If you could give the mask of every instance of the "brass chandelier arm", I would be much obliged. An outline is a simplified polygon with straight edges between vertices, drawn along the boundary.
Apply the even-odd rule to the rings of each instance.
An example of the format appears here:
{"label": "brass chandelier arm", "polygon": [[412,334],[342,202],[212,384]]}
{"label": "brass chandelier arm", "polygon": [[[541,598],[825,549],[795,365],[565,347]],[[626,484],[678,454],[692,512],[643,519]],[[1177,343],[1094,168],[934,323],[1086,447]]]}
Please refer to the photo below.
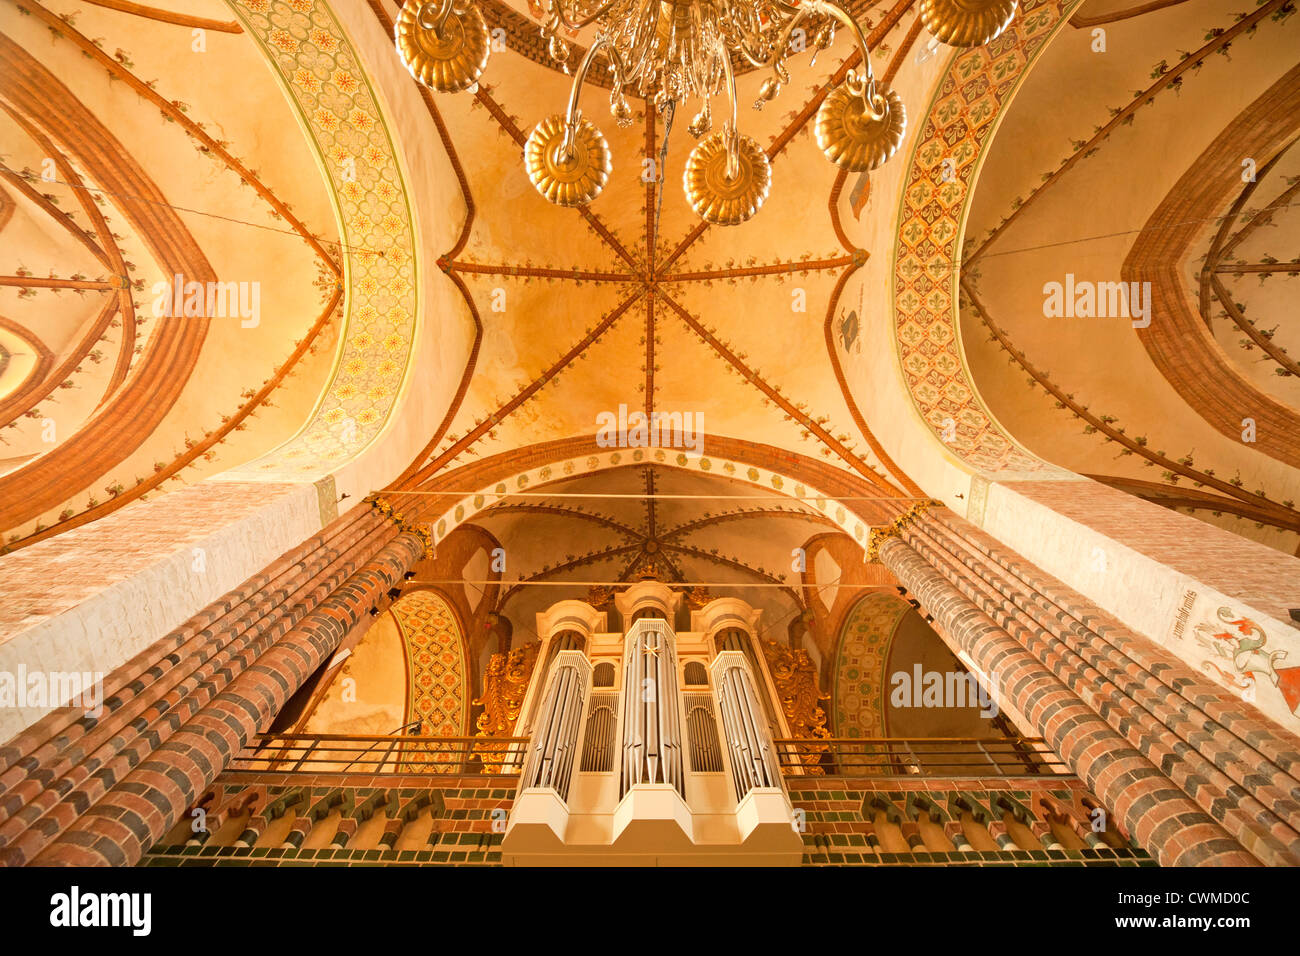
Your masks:
{"label": "brass chandelier arm", "polygon": [[784,66],[787,51],[794,29],[808,16],[814,12],[813,6],[799,7],[796,13],[786,25],[773,49],[770,61],[756,64],[764,67],[771,66],[778,82],[783,84],[789,81],[790,77]]}
{"label": "brass chandelier arm", "polygon": [[845,80],[846,86],[855,93],[861,93],[866,111],[874,121],[879,122],[885,119],[887,112],[885,97],[878,93],[866,38],[857,22],[837,0],[811,0],[807,9],[831,16],[838,20],[850,30],[860,50],[865,76],[860,84],[854,71],[850,71]]}
{"label": "brass chandelier arm", "polygon": [[421,27],[432,30],[439,37],[444,36],[444,29],[453,10],[454,0],[442,0],[437,5],[437,9],[430,18],[431,9],[435,6],[435,0],[422,4],[417,16],[417,21]]}
{"label": "brass chandelier arm", "polygon": [[[596,54],[602,47],[609,46],[611,54],[616,58],[617,54],[605,37],[599,37],[591,44],[583,58],[576,73],[571,89],[565,116],[565,136],[563,146],[566,157],[573,155],[578,122],[580,116],[579,103],[582,86]],[[616,72],[617,77],[617,62],[615,58]]]}
{"label": "brass chandelier arm", "polygon": [[[846,26],[857,46],[862,65],[837,71],[835,88],[823,94],[816,125],[817,143],[829,161],[848,171],[871,171],[887,161],[900,146],[906,130],[906,108],[887,80],[878,88],[866,34],[841,0],[544,0],[540,31],[554,61],[568,65],[570,46],[559,32],[595,25],[594,37],[576,71],[565,112],[544,117],[526,141],[524,162],[531,182],[545,199],[561,206],[586,206],[600,194],[612,170],[612,154],[604,135],[580,110],[581,91],[598,53],[606,56],[613,79],[609,106],[615,122],[625,129],[634,119],[625,91],[645,98],[650,123],[658,111],[669,124],[678,106],[694,97],[702,104],[687,130],[700,141],[688,158],[682,181],[689,204],[708,223],[737,226],[757,213],[771,189],[771,159],[752,137],[740,134],[735,66],[745,62],[773,72],[762,84],[755,109],[775,98],[791,78],[788,66],[795,29],[815,26],[812,59],[833,44],[837,28]],[[476,0],[406,0],[395,28],[397,47],[405,65],[420,82],[446,93],[474,89],[490,54],[488,31]],[[922,0],[921,20],[939,38],[965,47],[1000,35],[1017,6],[1017,0]],[[730,121],[713,133],[710,102],[726,90]],[[902,13],[903,2],[877,33],[882,37]]]}
{"label": "brass chandelier arm", "polygon": [[570,19],[561,0],[551,0],[548,12],[564,26],[571,30],[582,29],[604,16],[609,10],[617,4],[620,0],[608,0],[594,12],[585,18],[574,20]]}
{"label": "brass chandelier arm", "polygon": [[722,56],[726,87],[730,111],[730,122],[725,128],[727,156],[725,175],[728,180],[735,180],[739,173],[738,138],[738,112],[736,84],[733,66],[730,59],[723,48]]}

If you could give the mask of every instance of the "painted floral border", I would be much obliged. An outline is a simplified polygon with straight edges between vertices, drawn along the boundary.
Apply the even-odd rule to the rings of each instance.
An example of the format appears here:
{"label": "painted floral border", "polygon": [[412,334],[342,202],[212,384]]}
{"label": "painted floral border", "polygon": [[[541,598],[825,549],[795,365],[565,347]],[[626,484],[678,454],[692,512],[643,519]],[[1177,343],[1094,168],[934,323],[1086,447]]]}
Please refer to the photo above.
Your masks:
{"label": "painted floral border", "polygon": [[235,14],[274,67],[315,148],[330,189],[339,223],[345,288],[345,313],[339,351],[330,381],[306,425],[291,440],[237,471],[264,480],[301,480],[334,470],[359,452],[378,435],[393,410],[411,363],[418,313],[418,282],[413,214],[392,138],[361,60],[328,4],[322,0],[227,0]]}
{"label": "painted floral border", "polygon": [[[1014,21],[998,39],[953,58],[926,112],[911,156],[900,201],[894,257],[894,319],[900,369],[915,407],[940,440],[949,432],[945,445],[970,465],[986,472],[1040,472],[1051,467],[1016,443],[983,404],[967,367],[960,339],[958,258],[975,181],[1002,114],[1029,67],[1080,0],[1022,0]],[[945,183],[940,175],[945,158],[954,161],[955,177]]]}

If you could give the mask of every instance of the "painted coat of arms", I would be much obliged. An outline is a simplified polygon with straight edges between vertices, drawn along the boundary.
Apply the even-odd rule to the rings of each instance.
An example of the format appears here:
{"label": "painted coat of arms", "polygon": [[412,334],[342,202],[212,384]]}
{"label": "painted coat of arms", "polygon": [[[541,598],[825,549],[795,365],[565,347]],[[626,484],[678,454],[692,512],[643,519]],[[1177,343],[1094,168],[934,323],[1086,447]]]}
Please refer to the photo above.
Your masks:
{"label": "painted coat of arms", "polygon": [[1281,693],[1291,713],[1300,716],[1300,665],[1287,667],[1279,666],[1288,658],[1288,650],[1269,646],[1267,634],[1258,624],[1249,618],[1236,616],[1230,608],[1220,606],[1216,613],[1216,621],[1206,621],[1196,625],[1194,631],[1197,641],[1212,655],[1202,662],[1202,668],[1241,692],[1247,700],[1253,700],[1259,681],[1266,681]]}

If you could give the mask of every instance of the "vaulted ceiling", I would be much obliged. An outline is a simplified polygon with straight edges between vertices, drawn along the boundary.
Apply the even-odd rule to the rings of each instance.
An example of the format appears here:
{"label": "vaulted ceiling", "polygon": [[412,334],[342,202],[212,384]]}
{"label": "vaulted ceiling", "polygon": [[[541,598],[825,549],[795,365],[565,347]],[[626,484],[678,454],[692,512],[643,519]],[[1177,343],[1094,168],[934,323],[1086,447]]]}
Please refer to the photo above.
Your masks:
{"label": "vaulted ceiling", "polygon": [[[0,377],[0,522],[9,541],[26,540],[96,517],[128,497],[218,472],[276,446],[297,428],[314,404],[332,363],[339,315],[337,233],[329,196],[318,177],[300,175],[315,164],[275,81],[225,5],[213,0],[186,5],[170,22],[111,9],[130,4],[17,3],[0,3],[0,154],[0,343],[13,358]],[[189,281],[229,280],[260,285],[258,324],[237,316],[209,321],[175,321],[155,315],[158,287],[179,272]]]}
{"label": "vaulted ceiling", "polygon": [[[1298,328],[1293,319],[1300,237],[1292,211],[1298,159],[1289,147],[1300,133],[1295,19],[1286,4],[1262,4],[1239,15],[1210,0],[1137,6],[1084,4],[1034,67],[1004,119],[979,178],[967,227],[962,336],[975,381],[995,414],[1027,447],[1052,462],[1292,553],[1300,543],[1300,460],[1294,440],[1300,421],[1300,381],[1294,375]],[[1149,281],[1153,288],[1151,327],[1137,331],[1123,318],[1047,318],[1043,310],[1045,283],[1064,282],[1067,273],[1082,281]]]}
{"label": "vaulted ceiling", "polygon": [[[738,227],[706,227],[690,209],[681,191],[683,166],[694,141],[685,128],[691,117],[675,115],[671,129],[637,100],[633,124],[621,130],[610,117],[600,88],[587,88],[581,107],[609,138],[615,168],[606,189],[587,209],[573,210],[550,205],[531,187],[520,159],[521,146],[536,122],[563,109],[571,80],[558,70],[509,51],[493,58],[476,94],[437,97],[435,108],[448,132],[445,141],[473,210],[456,245],[438,263],[462,290],[481,338],[464,402],[423,466],[427,475],[461,462],[469,448],[480,457],[544,440],[593,433],[600,413],[619,409],[700,414],[707,432],[759,437],[766,443],[816,456],[898,494],[906,488],[855,424],[862,414],[839,383],[838,355],[830,347],[837,317],[862,308],[840,295],[846,282],[870,254],[845,233],[837,200],[847,178],[825,160],[810,133],[808,100],[850,52],[840,43],[813,70],[804,62],[786,93],[763,111],[742,110],[741,129],[764,147],[774,166],[772,194],[758,217]],[[739,102],[752,104],[763,76],[751,73],[740,78]]]}
{"label": "vaulted ceiling", "polygon": [[[922,425],[938,426],[901,374],[894,311],[901,192],[916,184],[910,153],[937,113],[950,51],[932,46],[907,1],[854,4],[870,36],[876,72],[906,93],[910,135],[888,167],[867,177],[843,174],[825,160],[810,131],[819,99],[855,60],[844,36],[813,65],[802,55],[780,99],[754,112],[760,74],[740,75],[741,126],[773,159],[772,195],[753,221],[731,228],[703,226],[681,195],[691,116],[657,117],[633,99],[634,122],[623,130],[609,117],[602,85],[587,84],[582,108],[610,140],[615,170],[603,194],[584,211],[550,206],[529,185],[519,154],[536,122],[563,108],[571,79],[543,56],[527,0],[488,0],[485,15],[508,34],[474,93],[419,96],[390,49],[395,0],[334,0],[339,26],[319,0],[199,0],[142,16],[121,2],[2,1],[0,255],[0,399],[4,463],[3,494],[6,537],[20,545],[97,516],[132,489],[154,491],[247,464],[286,463],[285,439],[310,450],[359,422],[363,435],[305,478],[357,457],[384,427],[414,435],[406,487],[495,455],[596,432],[601,414],[627,409],[702,416],[705,455],[715,435],[812,457],[892,498],[950,493],[905,473],[888,452],[949,456]],[[1158,348],[1120,325],[1050,325],[1042,318],[1042,283],[1067,272],[1119,274],[1146,223],[1203,152],[1294,65],[1294,20],[1279,0],[1250,9],[1248,24],[1210,0],[1140,5],[1102,0],[1071,8],[1004,108],[972,184],[958,349],[992,418],[1035,456],[1293,551],[1300,531],[1295,463],[1228,437],[1161,367]],[[477,521],[509,547],[512,578],[626,577],[652,542],[673,579],[780,583],[794,549],[825,526],[813,515],[772,514],[738,483],[642,465],[556,484],[556,494],[640,494],[640,498],[520,500]],[[1203,255],[1227,294],[1211,296],[1206,340],[1243,381],[1294,413],[1287,310],[1295,301],[1290,193],[1300,158],[1269,145],[1231,245],[1216,244],[1218,221],[1199,224],[1176,262],[1188,300],[1199,305]],[[181,268],[262,284],[261,323],[170,324],[148,315],[152,287]],[[379,177],[337,178],[345,137],[370,114],[320,113],[303,105],[311,87],[368,89],[402,159]],[[518,588],[506,600],[521,621],[554,597],[547,588]],[[396,256],[371,269],[404,227],[414,231],[418,274]],[[752,589],[773,620],[798,608],[798,591]],[[422,302],[417,328],[397,320],[409,275]],[[348,41],[357,70],[320,65],[321,50]],[[653,487],[718,498],[653,501],[643,493]],[[1241,189],[1223,193],[1206,219],[1220,216],[1241,199]],[[1056,4],[1023,3],[1017,25]],[[381,213],[387,202],[410,211],[406,225]],[[53,151],[58,176],[40,182],[41,163]],[[327,150],[318,123],[332,123],[340,139]],[[1096,28],[1107,30],[1107,53],[1091,50]],[[1258,327],[1243,329],[1223,298]],[[366,378],[386,362],[383,384]]]}

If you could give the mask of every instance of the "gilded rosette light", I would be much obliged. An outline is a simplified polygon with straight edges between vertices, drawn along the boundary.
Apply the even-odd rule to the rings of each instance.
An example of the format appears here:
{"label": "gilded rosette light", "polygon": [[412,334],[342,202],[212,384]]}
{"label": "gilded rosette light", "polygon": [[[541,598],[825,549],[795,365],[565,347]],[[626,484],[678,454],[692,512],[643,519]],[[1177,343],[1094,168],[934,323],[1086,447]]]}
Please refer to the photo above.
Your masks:
{"label": "gilded rosette light", "polygon": [[975,47],[988,42],[1000,35],[1010,22],[1017,6],[1017,0],[921,0],[920,16],[928,31],[943,43],[958,47]]}
{"label": "gilded rosette light", "polygon": [[729,180],[727,176],[727,151],[724,131],[718,131],[701,141],[690,153],[684,175],[684,189],[691,207],[704,221],[717,225],[735,225],[752,218],[766,200],[771,184],[771,167],[768,158],[755,140],[746,136],[738,136],[737,175]]}
{"label": "gilded rosette light", "polygon": [[436,5],[423,3],[418,0],[407,0],[401,11],[395,27],[396,46],[403,64],[418,81],[439,92],[457,92],[472,87],[484,71],[489,53],[489,32],[478,6],[468,5],[464,12],[450,12],[440,34],[431,26],[437,14]]}
{"label": "gilded rosette light", "polygon": [[588,204],[601,192],[609,177],[612,166],[611,151],[603,134],[587,119],[579,117],[572,150],[565,151],[565,118],[557,113],[540,122],[524,145],[526,171],[533,185],[545,199],[562,206],[576,206]]}
{"label": "gilded rosette light", "polygon": [[830,161],[849,171],[860,172],[875,169],[888,160],[900,146],[906,129],[906,113],[901,98],[894,90],[884,92],[885,113],[878,121],[868,112],[862,96],[851,91],[845,84],[841,84],[828,95],[818,111],[815,127],[816,142]]}

